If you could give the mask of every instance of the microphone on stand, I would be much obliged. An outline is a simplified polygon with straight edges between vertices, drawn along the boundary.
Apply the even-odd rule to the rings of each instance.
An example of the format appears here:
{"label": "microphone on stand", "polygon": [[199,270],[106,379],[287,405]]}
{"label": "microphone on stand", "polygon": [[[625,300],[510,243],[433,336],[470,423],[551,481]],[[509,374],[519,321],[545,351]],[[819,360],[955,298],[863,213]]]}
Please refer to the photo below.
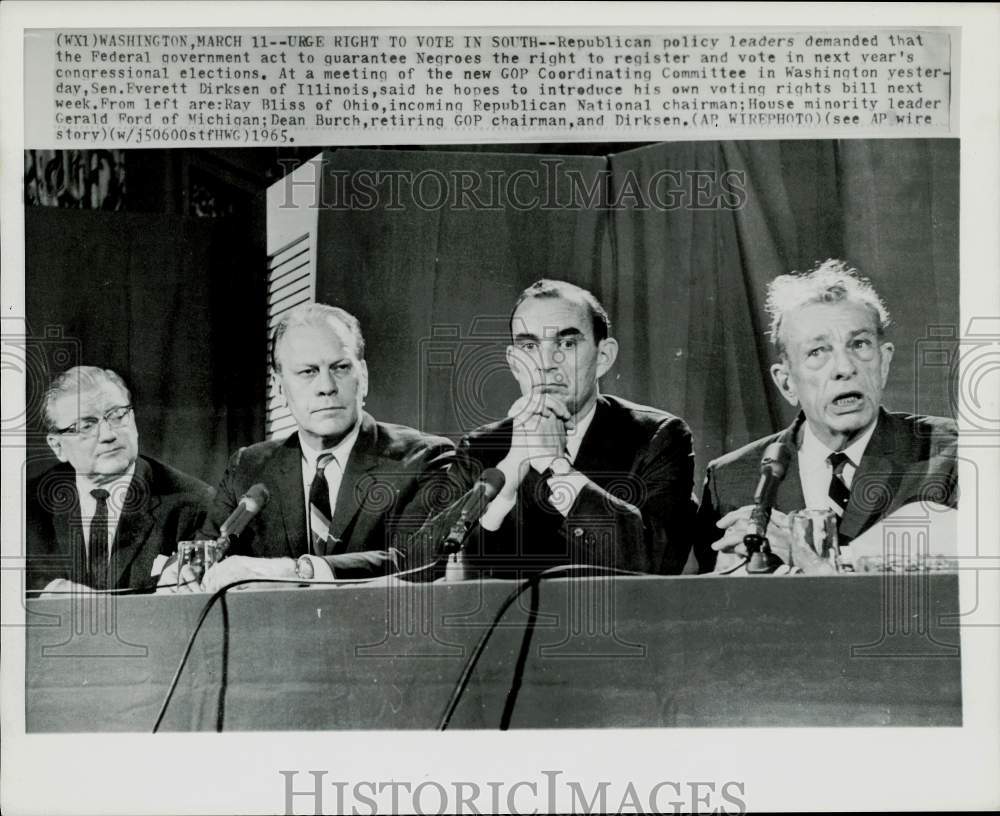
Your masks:
{"label": "microphone on stand", "polygon": [[200,583],[205,572],[225,557],[230,546],[243,532],[249,523],[266,505],[270,497],[269,491],[263,484],[257,483],[250,487],[240,499],[235,508],[221,525],[219,536],[215,539],[202,539],[178,541],[176,554],[166,561],[163,567],[163,572],[176,561],[178,580],[184,567],[189,566],[193,572],[196,581]]}
{"label": "microphone on stand", "polygon": [[456,513],[455,519],[442,543],[442,549],[448,553],[454,553],[462,548],[472,526],[484,513],[490,502],[498,495],[505,482],[505,475],[497,467],[484,470],[473,487],[450,508],[444,510],[445,514]]}
{"label": "microphone on stand", "polygon": [[778,488],[786,473],[788,464],[792,455],[795,433],[801,423],[797,421],[789,433],[781,435],[765,449],[760,465],[760,477],[754,495],[754,506],[750,517],[748,529],[743,540],[749,558],[746,568],[747,574],[765,574],[774,572],[784,562],[772,552],[766,534]]}
{"label": "microphone on stand", "polygon": [[447,533],[441,543],[439,549],[446,557],[445,582],[458,581],[467,578],[462,558],[462,550],[472,527],[482,516],[490,503],[499,493],[505,482],[505,476],[499,469],[489,468],[484,470],[477,481],[470,490],[450,507],[443,511],[436,521],[444,518],[446,525],[451,518]]}
{"label": "microphone on stand", "polygon": [[224,552],[232,542],[240,536],[254,517],[267,505],[270,495],[265,485],[258,483],[250,487],[240,499],[236,507],[220,527],[220,533],[216,543]]}

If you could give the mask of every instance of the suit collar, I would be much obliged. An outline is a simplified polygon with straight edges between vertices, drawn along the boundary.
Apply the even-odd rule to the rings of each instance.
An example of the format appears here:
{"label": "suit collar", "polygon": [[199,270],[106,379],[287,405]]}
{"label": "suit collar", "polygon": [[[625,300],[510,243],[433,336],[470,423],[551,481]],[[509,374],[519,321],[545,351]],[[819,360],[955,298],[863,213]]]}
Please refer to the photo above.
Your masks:
{"label": "suit collar", "polygon": [[361,429],[362,423],[360,418],[354,428],[334,447],[319,451],[305,444],[302,439],[301,431],[297,434],[300,450],[308,466],[307,471],[311,473],[315,472],[317,460],[321,453],[328,453],[333,455],[343,469],[355,445]]}
{"label": "suit collar", "polygon": [[582,472],[595,469],[607,468],[607,462],[616,460],[615,449],[619,446],[616,430],[615,407],[605,395],[598,394],[593,416],[588,427],[585,431],[574,461],[574,468]]}
{"label": "suit collar", "polygon": [[848,541],[856,537],[880,517],[892,501],[902,477],[901,470],[893,465],[896,452],[896,427],[894,419],[881,407],[876,426],[863,456],[860,461],[853,477],[849,501],[839,525],[839,534]]}
{"label": "suit collar", "polygon": [[[789,458],[785,476],[779,484],[775,497],[775,506],[785,512],[804,508],[805,502],[801,486],[801,481],[798,460],[798,456],[793,453]],[[795,450],[799,441],[798,436],[805,421],[804,415],[800,412],[791,425],[778,434],[774,439],[782,439]]]}
{"label": "suit collar", "polygon": [[[896,425],[895,419],[880,407],[876,425],[854,474],[849,501],[839,526],[840,536],[848,542],[865,530],[879,517],[894,495],[901,475],[893,464],[894,457],[897,452]],[[797,456],[791,456],[785,478],[779,486],[775,503],[778,508],[787,511],[804,508],[805,500],[802,491]],[[790,435],[797,433],[797,425],[805,420],[801,412],[794,423],[782,433]]]}
{"label": "suit collar", "polygon": [[[115,588],[140,551],[155,523],[153,512],[161,501],[154,483],[154,472],[148,461],[141,456],[136,460],[134,472],[127,489],[118,524],[109,563],[108,586]],[[71,466],[60,464],[54,477],[60,486],[58,495],[70,498],[53,515],[53,529],[60,551],[69,553],[74,562],[74,574],[81,575],[86,559],[80,516],[80,505],[75,473]]]}
{"label": "suit collar", "polygon": [[303,454],[297,433],[291,433],[278,448],[260,474],[260,480],[268,489],[271,495],[270,504],[277,508],[285,536],[286,554],[292,558],[308,550],[308,537],[306,527],[305,504],[305,495],[303,487],[301,462]]}
{"label": "suit collar", "polygon": [[343,539],[345,532],[354,521],[367,496],[366,486],[370,486],[371,480],[365,476],[377,467],[381,461],[378,427],[375,421],[368,413],[364,411],[357,438],[347,462],[338,492],[336,504],[333,511],[332,534],[336,539]]}
{"label": "suit collar", "polygon": [[134,474],[129,484],[117,529],[108,570],[108,587],[116,586],[141,549],[155,523],[153,512],[161,501],[153,482],[153,471],[149,463],[141,457],[137,457]]}

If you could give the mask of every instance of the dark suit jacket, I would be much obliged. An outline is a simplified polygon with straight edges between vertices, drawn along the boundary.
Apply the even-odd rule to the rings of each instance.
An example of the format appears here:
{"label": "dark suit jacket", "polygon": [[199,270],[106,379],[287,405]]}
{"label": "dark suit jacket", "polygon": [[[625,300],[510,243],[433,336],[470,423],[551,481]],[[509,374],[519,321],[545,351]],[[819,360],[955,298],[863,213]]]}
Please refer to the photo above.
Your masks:
{"label": "dark suit jacket", "polygon": [[[410,552],[410,538],[435,509],[429,488],[430,479],[438,472],[446,472],[454,454],[454,443],[444,438],[428,435],[406,426],[380,423],[364,412],[357,440],[348,460],[333,511],[331,533],[341,543],[323,555],[339,577],[352,578],[379,575],[419,565],[420,554]],[[218,535],[219,527],[252,484],[263,483],[270,493],[270,501],[252,521],[230,553],[262,557],[297,557],[311,551],[301,465],[302,455],[297,432],[285,439],[262,442],[238,450],[231,458],[218,490],[205,532],[210,538]]]}
{"label": "dark suit jacket", "polygon": [[[465,562],[481,573],[507,577],[563,564],[582,563],[674,575],[682,570],[689,551],[689,528],[692,517],[693,458],[691,433],[684,420],[660,410],[600,394],[594,416],[572,466],[588,478],[566,518],[545,499],[534,500],[545,481],[531,468],[518,490],[518,502],[495,533],[475,525],[465,549]],[[513,421],[508,419],[474,430],[462,440],[452,472],[457,493],[469,489],[485,468],[494,467],[510,450]]]}
{"label": "dark suit jacket", "polygon": [[[150,573],[156,555],[172,555],[178,541],[195,538],[211,503],[212,491],[207,484],[151,458],[140,456],[136,462],[134,474],[126,495],[113,544],[108,573],[108,588],[150,589],[156,584]],[[41,589],[55,578],[65,578],[78,583],[87,584],[86,553],[79,517],[79,503],[73,467],[61,462],[28,484],[26,500],[27,585],[29,589]]]}
{"label": "dark suit jacket", "polygon": [[[890,413],[881,408],[877,425],[853,478],[849,502],[841,521],[838,536],[842,542],[848,543],[880,520],[907,503],[924,499],[956,508],[958,496],[956,464],[957,430],[955,422],[946,418]],[[777,438],[777,433],[749,444],[710,463],[707,470],[702,500],[698,513],[696,551],[700,573],[713,570],[717,554],[710,546],[723,535],[715,523],[728,512],[751,503],[759,476],[760,461],[766,447]],[[793,455],[776,495],[775,508],[787,513],[804,507],[797,457]]]}

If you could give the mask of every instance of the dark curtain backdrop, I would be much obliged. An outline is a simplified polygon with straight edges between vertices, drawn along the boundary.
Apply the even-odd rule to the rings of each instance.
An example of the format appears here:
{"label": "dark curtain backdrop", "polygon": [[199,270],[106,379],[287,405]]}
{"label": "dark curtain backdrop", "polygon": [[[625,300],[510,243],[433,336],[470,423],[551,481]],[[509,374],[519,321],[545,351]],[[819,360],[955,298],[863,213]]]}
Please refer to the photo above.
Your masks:
{"label": "dark curtain backdrop", "polygon": [[[507,315],[519,290],[541,276],[560,277],[592,289],[608,308],[622,349],[617,366],[603,381],[603,390],[683,415],[695,433],[698,481],[709,459],[788,424],[793,414],[772,385],[767,370],[772,361],[763,309],[766,283],[776,275],[831,257],[844,258],[868,274],[888,304],[896,325],[891,334],[897,350],[885,400],[890,409],[947,415],[951,412],[946,369],[924,367],[917,379],[918,343],[934,326],[958,324],[958,142],[951,140],[711,142],[658,144],[601,158],[564,157],[560,170],[593,179],[603,170],[610,171],[610,201],[628,184],[643,186],[660,170],[744,173],[746,196],[741,208],[653,208],[521,210],[506,200],[499,211],[403,208],[325,209],[320,214],[318,297],[358,313],[369,341],[370,408],[377,416],[452,435],[503,415],[517,392],[503,361]],[[325,156],[328,174],[360,170],[513,172],[524,169],[545,178],[547,156],[420,151],[336,150]]]}
{"label": "dark curtain backdrop", "polygon": [[[123,376],[132,391],[140,437],[140,450],[213,484],[221,475],[230,449],[260,436],[266,343],[257,316],[263,314],[264,248],[247,236],[247,224],[176,216],[26,208],[26,310],[30,334],[38,339],[30,379],[45,381],[53,374],[78,363],[111,368]],[[29,381],[29,472],[55,462],[44,442],[39,415],[43,386]]]}
{"label": "dark curtain backdrop", "polygon": [[[596,291],[605,291],[614,281],[607,217],[601,209],[545,209],[518,206],[538,193],[534,180],[542,181],[541,200],[545,200],[545,180],[558,171],[560,186],[568,185],[567,173],[574,172],[590,184],[607,165],[603,157],[563,157],[557,168],[546,156],[415,151],[340,150],[327,154],[325,168],[329,178],[338,173],[405,171],[413,178],[423,171],[437,171],[447,180],[466,170],[483,179],[503,179],[495,199],[484,184],[478,199],[496,208],[436,206],[436,185],[429,177],[416,198],[426,206],[416,206],[404,191],[400,208],[326,208],[319,215],[317,298],[357,314],[367,339],[371,386],[368,408],[380,419],[401,422],[455,437],[482,423],[502,417],[518,392],[504,360],[504,348],[509,339],[508,316],[518,292],[540,277],[564,278]],[[527,174],[509,190],[506,181],[519,171]],[[389,200],[388,186],[381,187],[381,201]]]}
{"label": "dark curtain backdrop", "polygon": [[951,409],[945,368],[923,368],[917,385],[918,341],[939,324],[958,325],[958,144],[952,140],[685,143],[658,145],[610,157],[613,180],[631,173],[646,179],[663,167],[745,173],[746,205],[736,210],[617,211],[612,214],[618,276],[617,290],[606,295],[613,304],[625,350],[617,386],[684,415],[695,433],[700,473],[708,460],[788,423],[794,411],[779,395],[766,372],[773,359],[765,334],[767,327],[763,309],[767,282],[780,272],[809,268],[815,261],[833,257],[844,258],[868,275],[889,306],[895,325],[890,335],[897,348],[884,402],[893,410],[948,414]]}
{"label": "dark curtain backdrop", "polygon": [[[747,199],[740,208],[519,208],[502,187],[489,209],[415,205],[404,194],[401,207],[337,206],[324,184],[324,209],[320,211],[317,298],[357,313],[366,331],[371,381],[368,407],[377,417],[453,436],[504,414],[517,392],[503,359],[509,311],[518,291],[541,276],[565,278],[593,290],[608,308],[622,349],[617,365],[602,383],[604,390],[683,415],[694,431],[699,482],[708,459],[783,426],[792,416],[766,375],[771,360],[762,308],[766,284],[773,276],[831,256],[845,258],[871,277],[894,315],[896,354],[885,403],[895,410],[950,414],[947,369],[924,365],[917,376],[921,340],[936,327],[958,322],[958,140],[716,142],[659,144],[600,157],[429,150],[331,150],[325,154],[327,176],[359,170],[420,171],[473,171],[484,179],[530,173],[518,189],[522,198],[556,172],[561,191],[572,173],[590,187],[605,173],[610,201],[626,184],[644,185],[658,170],[744,172]],[[142,449],[214,484],[230,450],[262,438],[265,377],[263,222],[26,208],[27,310],[30,331],[40,336],[49,325],[78,342],[82,361],[116,368],[134,387]],[[49,371],[67,367],[52,361],[29,376],[29,404]],[[33,457],[46,449],[37,436],[28,439]],[[435,183],[427,178],[424,203],[433,203]]]}

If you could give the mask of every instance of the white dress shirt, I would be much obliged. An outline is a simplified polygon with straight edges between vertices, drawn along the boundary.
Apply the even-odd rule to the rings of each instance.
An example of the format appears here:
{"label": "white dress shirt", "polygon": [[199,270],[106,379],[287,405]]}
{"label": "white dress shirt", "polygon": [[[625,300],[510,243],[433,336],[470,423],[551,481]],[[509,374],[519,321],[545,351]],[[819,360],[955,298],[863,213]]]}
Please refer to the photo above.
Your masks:
{"label": "white dress shirt", "polygon": [[[578,471],[572,470],[567,474],[550,478],[547,483],[552,490],[551,503],[564,517],[568,516],[577,495],[588,480],[586,476]],[[494,498],[480,520],[480,526],[489,531],[495,531],[499,529],[504,519],[516,505],[516,491],[514,496],[508,499],[501,494]],[[593,420],[596,410],[596,401],[587,414],[576,423],[573,429],[567,430],[566,447],[566,457],[572,464],[575,460],[583,440]],[[530,465],[540,473],[545,471],[556,457],[548,458],[531,458]]]}
{"label": "white dress shirt", "polygon": [[[312,482],[316,474],[316,466],[319,456],[324,453],[332,454],[333,458],[324,468],[324,473],[328,486],[332,523],[337,511],[337,498],[347,463],[360,432],[360,421],[350,433],[337,445],[332,449],[317,450],[307,445],[300,435],[300,446],[302,453],[301,465],[305,502],[305,515],[307,526],[307,534],[311,541],[312,532],[309,523],[311,511],[309,498]],[[334,576],[333,570],[324,558],[307,554],[314,571],[314,580],[332,580]]]}
{"label": "white dress shirt", "polygon": [[[806,508],[833,508],[832,501],[829,496],[829,491],[833,470],[827,458],[835,451],[830,449],[817,438],[807,421],[803,423],[802,441],[798,451],[798,461],[800,481]],[[848,456],[841,473],[841,478],[850,489],[857,468],[868,445],[876,426],[877,420],[854,442],[842,451]]]}
{"label": "white dress shirt", "polygon": [[125,502],[129,486],[134,474],[135,462],[125,472],[110,482],[101,484],[95,483],[80,473],[76,472],[76,486],[79,498],[80,514],[84,545],[89,555],[90,528],[97,508],[97,500],[91,495],[91,491],[97,489],[107,490],[109,494],[107,501],[108,545],[108,555],[109,561],[113,551],[117,529]]}

